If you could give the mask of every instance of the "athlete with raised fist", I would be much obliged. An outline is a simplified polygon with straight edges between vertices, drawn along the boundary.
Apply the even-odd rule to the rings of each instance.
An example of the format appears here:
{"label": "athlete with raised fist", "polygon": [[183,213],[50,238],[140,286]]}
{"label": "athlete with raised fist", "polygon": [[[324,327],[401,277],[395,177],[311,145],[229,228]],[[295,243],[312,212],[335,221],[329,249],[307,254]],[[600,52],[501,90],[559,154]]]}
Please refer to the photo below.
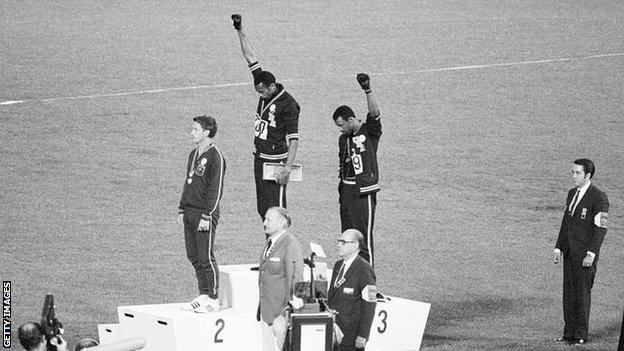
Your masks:
{"label": "athlete with raised fist", "polygon": [[339,139],[339,195],[341,226],[343,232],[349,229],[356,229],[362,233],[364,237],[363,247],[358,254],[374,266],[373,229],[376,205],[376,194],[380,189],[378,182],[379,178],[377,156],[377,150],[382,131],[380,119],[380,112],[370,86],[370,76],[364,73],[359,73],[356,77],[357,81],[365,93],[368,107],[368,113],[365,121],[358,119],[353,111],[349,106],[343,105],[337,108],[333,115],[334,122],[340,129],[342,133]]}
{"label": "athlete with raised fist", "polygon": [[[241,14],[233,14],[231,18],[239,37],[242,53],[253,76],[255,89],[260,95],[254,119],[254,171],[256,187],[257,210],[263,221],[266,213],[269,208],[274,206],[286,208],[286,188],[299,143],[299,135],[298,130],[300,107],[296,100],[286,91],[283,85],[277,82],[275,77],[271,72],[262,70],[247,36],[243,29]],[[265,180],[263,176],[264,163],[281,163],[285,165],[275,175],[275,180]]]}

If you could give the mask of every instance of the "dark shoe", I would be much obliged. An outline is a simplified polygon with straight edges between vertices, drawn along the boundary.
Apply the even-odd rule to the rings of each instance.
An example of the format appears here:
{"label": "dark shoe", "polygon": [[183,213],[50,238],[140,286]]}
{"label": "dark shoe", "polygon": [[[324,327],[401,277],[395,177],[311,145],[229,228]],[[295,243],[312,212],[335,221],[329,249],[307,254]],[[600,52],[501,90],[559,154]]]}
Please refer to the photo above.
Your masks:
{"label": "dark shoe", "polygon": [[389,301],[392,300],[388,297],[384,295],[380,292],[377,292],[376,295],[376,299],[379,301]]}
{"label": "dark shoe", "polygon": [[563,337],[561,338],[557,338],[553,340],[556,342],[570,342],[571,339]]}
{"label": "dark shoe", "polygon": [[259,266],[254,266],[256,267],[251,267],[250,270],[253,271],[259,271]]}
{"label": "dark shoe", "polygon": [[582,345],[586,343],[586,340],[582,339],[577,339],[579,340],[572,340],[568,343],[571,345]]}

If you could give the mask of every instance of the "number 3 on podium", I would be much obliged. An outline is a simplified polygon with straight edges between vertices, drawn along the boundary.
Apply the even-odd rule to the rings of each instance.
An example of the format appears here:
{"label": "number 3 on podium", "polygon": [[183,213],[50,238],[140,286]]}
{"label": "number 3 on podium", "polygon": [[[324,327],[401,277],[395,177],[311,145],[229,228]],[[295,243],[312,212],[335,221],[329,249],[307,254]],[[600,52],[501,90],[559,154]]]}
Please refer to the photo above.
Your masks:
{"label": "number 3 on podium", "polygon": [[385,310],[380,310],[378,314],[381,318],[381,327],[377,327],[377,331],[381,334],[382,334],[386,331],[387,327],[387,323],[386,321],[388,314]]}

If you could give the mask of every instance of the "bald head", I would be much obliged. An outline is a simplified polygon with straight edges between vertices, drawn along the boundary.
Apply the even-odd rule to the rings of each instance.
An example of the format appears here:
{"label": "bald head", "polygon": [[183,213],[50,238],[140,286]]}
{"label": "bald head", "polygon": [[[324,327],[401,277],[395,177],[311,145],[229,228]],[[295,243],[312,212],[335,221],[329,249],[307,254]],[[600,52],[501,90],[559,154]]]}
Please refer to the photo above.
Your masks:
{"label": "bald head", "polygon": [[79,351],[88,348],[92,347],[99,346],[98,342],[90,338],[84,338],[79,341],[74,347],[74,351]]}
{"label": "bald head", "polygon": [[358,247],[361,247],[361,243],[363,242],[363,235],[359,230],[355,229],[347,229],[347,230],[343,232],[343,239],[348,237],[348,240],[356,241],[358,243]]}
{"label": "bald head", "polygon": [[282,207],[272,207],[267,210],[265,217],[264,228],[265,234],[272,236],[282,232],[289,228],[291,224],[291,218],[288,210]]}
{"label": "bald head", "polygon": [[358,254],[363,243],[363,236],[361,232],[355,229],[346,229],[340,236],[338,240],[338,255],[344,259],[347,259]]}

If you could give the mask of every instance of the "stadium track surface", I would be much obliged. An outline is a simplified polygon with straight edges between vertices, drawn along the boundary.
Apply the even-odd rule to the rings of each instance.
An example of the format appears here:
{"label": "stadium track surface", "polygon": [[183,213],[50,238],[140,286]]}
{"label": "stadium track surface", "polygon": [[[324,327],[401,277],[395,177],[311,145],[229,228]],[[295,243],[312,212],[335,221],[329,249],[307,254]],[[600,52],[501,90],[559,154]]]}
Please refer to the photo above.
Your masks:
{"label": "stadium track surface", "polygon": [[[624,64],[621,55],[623,2],[466,1],[372,3],[363,8],[356,1],[285,4],[243,2],[234,10],[228,5],[167,2],[154,6],[134,1],[110,5],[93,2],[44,3],[11,1],[3,3],[3,58],[0,100],[29,102],[1,106],[0,218],[3,240],[2,277],[14,282],[14,325],[38,318],[44,293],[54,292],[60,317],[68,326],[70,343],[84,336],[96,336],[96,324],[114,321],[116,305],[181,301],[193,296],[193,276],[185,260],[180,229],[175,224],[175,209],[183,176],[181,161],[192,145],[188,138],[190,116],[213,113],[221,123],[218,142],[229,161],[217,255],[225,263],[250,263],[262,247],[260,227],[254,211],[249,125],[256,98],[250,85],[228,17],[233,10],[243,12],[261,61],[299,98],[302,106],[302,144],[298,158],[306,167],[305,182],[292,185],[289,203],[295,219],[294,230],[304,242],[313,240],[324,245],[331,265],[336,259],[333,241],[339,227],[335,173],[337,132],[329,116],[343,102],[363,112],[354,78],[357,71],[371,72],[384,119],[384,141],[379,152],[382,172],[378,208],[378,284],[391,294],[433,303],[423,350],[507,350],[558,349],[549,342],[561,332],[560,272],[549,262],[560,218],[563,191],[570,186],[569,164],[580,155],[593,158],[598,168],[596,183],[610,195],[613,209],[622,208],[621,166]],[[589,347],[612,350],[618,338],[622,305],[622,227],[616,212],[606,238],[594,293]],[[132,93],[169,87],[185,89],[158,94]],[[217,89],[183,88],[238,84]],[[486,65],[488,69],[451,69]]]}

